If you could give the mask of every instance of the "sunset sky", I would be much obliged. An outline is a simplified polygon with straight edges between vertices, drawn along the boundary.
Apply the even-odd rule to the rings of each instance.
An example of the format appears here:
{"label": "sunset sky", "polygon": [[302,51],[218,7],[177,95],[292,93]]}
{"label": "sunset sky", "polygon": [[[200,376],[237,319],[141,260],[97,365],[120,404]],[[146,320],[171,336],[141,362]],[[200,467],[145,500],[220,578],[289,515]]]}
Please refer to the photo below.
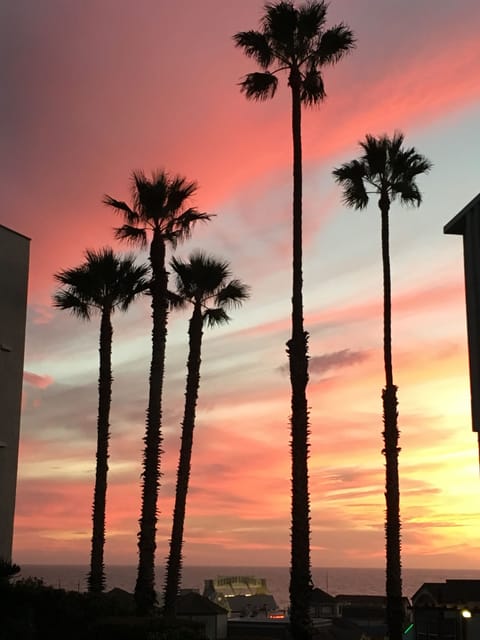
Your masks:
{"label": "sunset sky", "polygon": [[[163,169],[199,182],[193,205],[216,216],[176,251],[182,257],[199,248],[230,261],[234,275],[251,285],[251,298],[225,328],[206,331],[186,527],[185,564],[288,565],[290,505],[289,424],[290,391],[284,342],[289,338],[291,271],[291,146],[289,93],[283,76],[275,100],[257,104],[244,99],[237,82],[256,66],[232,45],[233,33],[257,27],[264,3],[259,0],[139,0],[83,0],[17,0],[0,6],[2,78],[0,223],[32,238],[23,409],[13,558],[17,563],[88,563],[95,454],[99,319],[87,324],[51,307],[55,271],[80,264],[85,249],[107,246],[128,250],[114,241],[112,230],[121,220],[101,203],[104,193],[129,201],[131,171]],[[479,568],[479,478],[476,436],[471,432],[461,238],[443,235],[443,225],[479,192],[480,92],[479,0],[331,0],[328,24],[345,21],[357,36],[357,50],[324,74],[328,99],[318,108],[304,112],[304,268],[305,324],[310,334],[311,458],[310,465],[312,565],[317,566],[384,566],[384,462],[381,454],[382,296],[379,212],[375,200],[364,213],[345,209],[331,169],[358,156],[358,141],[366,135],[404,131],[407,143],[434,162],[432,172],[418,181],[425,200],[419,210],[391,207],[394,364],[399,400],[402,542],[404,567]],[[142,442],[150,349],[149,301],[144,299],[127,314],[114,316],[112,433],[108,497],[106,561],[112,564],[136,564]],[[157,564],[161,565],[167,552],[183,404],[188,314],[180,313],[170,317],[164,400],[164,450],[159,507]]]}

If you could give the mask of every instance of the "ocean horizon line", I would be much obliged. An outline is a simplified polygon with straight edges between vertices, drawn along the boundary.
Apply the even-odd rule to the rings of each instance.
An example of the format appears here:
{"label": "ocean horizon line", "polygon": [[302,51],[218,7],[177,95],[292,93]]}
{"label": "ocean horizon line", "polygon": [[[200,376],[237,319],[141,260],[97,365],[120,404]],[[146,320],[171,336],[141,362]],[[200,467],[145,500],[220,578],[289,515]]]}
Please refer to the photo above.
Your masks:
{"label": "ocean horizon line", "polygon": [[[225,568],[240,569],[244,568],[289,569],[291,565],[285,564],[257,564],[253,563],[237,564],[195,564],[186,563],[182,566],[195,569],[212,568]],[[438,572],[450,571],[459,572],[463,571],[472,572],[480,572],[480,568],[462,567],[457,566],[452,567],[402,566],[402,571],[415,571]],[[311,565],[311,570],[354,570],[369,571],[386,570],[383,566],[326,565]],[[89,566],[89,562],[79,563],[55,562],[29,562],[15,561],[20,567],[23,565],[28,567],[37,566],[43,567],[47,566],[56,567],[74,567],[83,568]],[[105,567],[124,567],[133,568],[137,566],[137,563],[121,563],[114,562],[110,563],[105,563]],[[161,569],[163,565],[158,563],[155,569]]]}
{"label": "ocean horizon line", "polygon": [[[182,572],[181,588],[202,591],[206,580],[221,576],[235,575],[260,577],[266,580],[268,589],[281,609],[289,604],[289,579],[290,571],[288,566],[265,566],[250,564],[243,565],[184,565]],[[363,568],[359,567],[323,567],[311,567],[313,584],[334,596],[341,594],[385,595],[386,576],[384,567]],[[87,591],[88,564],[46,564],[26,563],[20,566],[21,571],[17,578],[37,578],[43,580],[45,584],[69,590]],[[402,572],[403,592],[405,596],[410,598],[425,582],[443,582],[448,579],[480,579],[480,569],[447,569],[438,567],[434,569],[422,568],[404,568]],[[135,564],[107,565],[105,567],[106,589],[120,588],[133,593],[136,578],[137,568]],[[160,594],[163,586],[165,567],[161,565],[156,567],[155,574],[156,591]]]}

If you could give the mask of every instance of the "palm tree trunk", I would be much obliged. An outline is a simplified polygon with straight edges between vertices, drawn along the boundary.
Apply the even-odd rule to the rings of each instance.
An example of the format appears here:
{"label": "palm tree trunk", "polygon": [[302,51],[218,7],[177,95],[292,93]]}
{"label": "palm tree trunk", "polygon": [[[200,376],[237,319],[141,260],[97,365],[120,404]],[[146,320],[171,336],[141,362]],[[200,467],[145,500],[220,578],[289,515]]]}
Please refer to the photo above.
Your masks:
{"label": "palm tree trunk", "polygon": [[381,210],[382,257],[383,273],[384,305],[384,363],[386,382],[386,388],[393,387],[392,343],[391,332],[391,277],[389,247],[389,212],[390,204],[388,195],[382,195],[379,202],[379,206]]}
{"label": "palm tree trunk", "polygon": [[157,600],[155,589],[155,564],[157,507],[160,473],[162,397],[164,374],[168,311],[166,292],[168,283],[168,276],[165,266],[165,244],[160,235],[154,232],[150,250],[150,260],[152,268],[151,303],[153,324],[152,331],[152,351],[149,382],[149,397],[146,421],[146,432],[144,437],[143,482],[141,504],[140,528],[138,538],[139,559],[135,592],[135,600],[138,613],[143,614],[151,612]]}
{"label": "palm tree trunk", "polygon": [[311,621],[309,607],[312,584],[310,562],[310,529],[308,476],[309,432],[306,390],[308,379],[308,334],[304,331],[303,318],[302,235],[302,165],[300,76],[298,70],[293,69],[289,81],[292,94],[293,179],[293,272],[292,295],[292,337],[287,343],[291,385],[291,449],[292,463],[291,552],[290,595],[290,615],[292,635],[297,640],[303,640],[311,637]]}
{"label": "palm tree trunk", "polygon": [[97,438],[96,471],[93,506],[92,511],[93,527],[92,534],[90,571],[88,577],[88,590],[92,593],[101,593],[105,587],[104,553],[105,537],[105,523],[108,459],[109,429],[109,418],[111,402],[112,377],[111,360],[111,352],[113,331],[111,323],[111,310],[110,306],[105,306],[102,312],[100,329],[99,348],[98,410],[97,423]]}
{"label": "palm tree trunk", "polygon": [[379,204],[381,210],[382,232],[382,251],[383,273],[384,303],[384,358],[386,385],[382,392],[384,429],[383,433],[384,445],[384,453],[386,461],[386,481],[385,485],[386,513],[385,533],[386,539],[386,584],[387,606],[387,622],[390,640],[402,640],[403,614],[402,598],[400,498],[398,465],[399,441],[397,402],[397,388],[393,382],[391,326],[391,283],[389,245],[389,212],[390,204],[388,195],[382,193]]}
{"label": "palm tree trunk", "polygon": [[169,554],[167,562],[164,607],[164,613],[168,616],[174,616],[176,602],[181,582],[182,556],[183,536],[187,496],[191,465],[191,460],[196,411],[200,378],[201,350],[203,331],[203,319],[200,303],[196,303],[189,325],[189,352],[187,364],[187,375],[181,445],[177,475],[177,480],[173,522]]}

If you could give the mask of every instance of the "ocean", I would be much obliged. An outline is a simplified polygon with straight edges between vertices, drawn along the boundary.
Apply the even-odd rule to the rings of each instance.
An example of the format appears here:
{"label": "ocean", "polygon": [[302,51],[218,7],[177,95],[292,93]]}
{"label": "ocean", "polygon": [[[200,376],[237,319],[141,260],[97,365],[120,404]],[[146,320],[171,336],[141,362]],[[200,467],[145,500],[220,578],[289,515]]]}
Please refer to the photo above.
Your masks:
{"label": "ocean", "polygon": [[[204,580],[222,575],[231,576],[252,575],[266,579],[269,591],[274,596],[278,606],[283,609],[288,603],[289,569],[284,567],[239,566],[186,566],[183,570],[182,588],[194,588],[203,591]],[[382,568],[312,568],[313,584],[333,595],[348,594],[385,595],[385,574]],[[34,577],[43,579],[45,584],[70,590],[86,591],[86,577],[89,567],[77,565],[21,565],[21,578]],[[480,579],[480,570],[416,569],[404,569],[402,573],[404,595],[410,598],[425,582],[442,582],[448,579]],[[106,568],[107,590],[117,587],[133,592],[137,567],[113,565]],[[161,592],[163,585],[163,569],[157,569],[156,580],[156,589]]]}

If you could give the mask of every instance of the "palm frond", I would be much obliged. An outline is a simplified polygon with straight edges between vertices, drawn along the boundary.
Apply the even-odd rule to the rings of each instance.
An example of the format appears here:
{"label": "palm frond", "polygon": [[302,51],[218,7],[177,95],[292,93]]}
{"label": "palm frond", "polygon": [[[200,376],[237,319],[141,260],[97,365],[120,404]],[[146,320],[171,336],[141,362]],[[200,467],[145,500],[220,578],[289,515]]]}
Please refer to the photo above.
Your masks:
{"label": "palm frond", "polygon": [[188,302],[186,298],[179,294],[169,290],[167,292],[167,299],[170,309],[184,309]]}
{"label": "palm frond", "polygon": [[389,139],[386,134],[376,137],[371,134],[366,134],[365,139],[359,143],[364,152],[362,158],[368,174],[372,178],[378,177],[382,183],[385,181],[389,163]]}
{"label": "palm frond", "polygon": [[339,61],[355,47],[355,38],[352,32],[345,24],[341,23],[328,29],[322,34],[317,51],[315,53],[315,59],[321,66],[329,64],[333,64]]}
{"label": "palm frond", "polygon": [[297,25],[298,35],[301,39],[311,40],[318,36],[318,34],[322,32],[326,21],[326,15],[328,6],[326,2],[313,0],[302,5],[298,9]]}
{"label": "palm frond", "polygon": [[[230,268],[228,262],[220,260],[201,251],[196,251],[191,254],[188,261],[184,261],[175,257],[171,259],[170,263],[172,270],[175,274],[175,282],[178,295],[183,299],[195,305],[199,303],[205,310],[205,314],[209,309],[208,305],[213,299],[218,310],[214,310],[214,314],[220,314],[219,310],[231,307],[240,306],[243,301],[249,297],[249,287],[237,279],[230,280]],[[219,315],[220,319],[225,316]]]}
{"label": "palm frond", "polygon": [[115,305],[119,307],[121,311],[126,311],[134,300],[141,295],[146,295],[149,293],[151,284],[150,271],[150,265],[145,263],[138,265],[134,264],[135,258],[131,253],[122,259],[118,265],[117,278],[117,287]]}
{"label": "palm frond", "polygon": [[289,57],[292,65],[301,69],[306,65],[313,63],[316,67],[315,53],[317,49],[325,23],[327,7],[325,3],[313,0],[300,6],[297,11],[297,17],[296,28],[294,38],[294,47],[293,52],[288,51]]}
{"label": "palm frond", "polygon": [[228,323],[231,319],[228,315],[223,308],[209,308],[204,311],[203,316],[203,320],[206,325],[211,328],[215,326]]}
{"label": "palm frond", "polygon": [[240,307],[243,301],[249,298],[250,294],[250,288],[239,280],[235,279],[228,283],[225,287],[218,291],[215,297],[215,301],[218,306],[226,308],[233,307]]}
{"label": "palm frond", "polygon": [[268,72],[254,72],[246,75],[243,80],[239,83],[242,91],[248,99],[263,101],[274,97],[278,84],[278,80],[276,76]]}
{"label": "palm frond", "polygon": [[387,145],[388,149],[389,156],[393,158],[401,153],[409,153],[413,149],[405,150],[401,148],[404,142],[404,133],[398,130],[395,130],[393,136],[390,138],[385,134],[379,138]]}
{"label": "palm frond", "polygon": [[190,258],[191,272],[192,277],[198,289],[201,293],[201,298],[205,300],[214,295],[224,284],[231,275],[229,264],[227,261],[220,260],[214,257],[199,251],[191,254]]}
{"label": "palm frond", "polygon": [[196,251],[191,254],[187,263],[174,257],[173,257],[170,263],[172,269],[176,275],[176,287],[180,294],[192,301],[197,299],[204,302],[210,297],[216,294],[217,290],[222,287],[226,280],[230,275],[229,264],[226,262],[218,260],[200,251]]}
{"label": "palm frond", "polygon": [[189,198],[198,190],[198,184],[194,181],[187,181],[186,178],[179,176],[175,176],[169,181],[167,196],[165,206],[165,210],[170,213],[174,213],[181,209]]}
{"label": "palm frond", "polygon": [[96,250],[87,248],[84,253],[85,261],[91,268],[103,263],[103,264],[108,263],[110,267],[110,265],[116,262],[116,257],[111,247],[104,247],[98,250]]}
{"label": "palm frond", "polygon": [[403,180],[413,180],[418,175],[428,173],[432,167],[432,163],[419,153],[413,148],[409,148],[396,151],[389,149],[389,160],[392,179],[392,183],[398,179]]}
{"label": "palm frond", "polygon": [[288,0],[278,2],[265,5],[265,13],[262,21],[263,29],[273,50],[280,55],[280,59],[286,59],[293,60],[295,56],[295,35],[297,30],[298,16],[298,12],[293,3]]}
{"label": "palm frond", "polygon": [[262,69],[266,69],[271,65],[274,59],[273,53],[265,34],[254,30],[244,32],[240,32],[234,35],[233,38],[236,46],[243,49],[244,52],[247,56],[256,60]]}
{"label": "palm frond", "polygon": [[333,173],[335,180],[343,189],[343,195],[342,200],[348,206],[360,210],[366,207],[369,200],[365,185],[366,168],[363,162],[356,159],[352,161],[344,164],[338,168],[334,169]]}
{"label": "palm frond", "polygon": [[403,148],[404,136],[402,132],[395,131],[392,137],[384,136],[383,141],[387,148],[388,164],[388,175],[390,191],[392,199],[399,198],[402,205],[413,205],[420,206],[422,199],[421,193],[415,181],[416,176],[429,172],[433,164],[422,155],[417,152],[414,147]]}
{"label": "palm frond", "polygon": [[391,184],[391,194],[392,200],[399,199],[402,205],[413,206],[420,206],[422,199],[421,193],[418,187],[414,181],[407,179],[403,181],[399,180]]}
{"label": "palm frond", "polygon": [[106,195],[103,198],[102,203],[114,209],[118,213],[122,213],[126,221],[130,225],[137,225],[139,222],[139,215],[126,204],[125,202],[117,200],[110,196]]}
{"label": "palm frond", "polygon": [[304,104],[311,105],[321,102],[326,96],[323,79],[316,67],[311,66],[302,80],[301,95],[301,99]]}
{"label": "palm frond", "polygon": [[137,171],[132,174],[137,176],[137,180],[132,184],[132,188],[136,187],[138,184],[147,186],[155,192],[156,198],[159,201],[165,201],[172,182],[172,179],[169,173],[165,169],[162,168],[151,171],[150,178],[147,177],[143,171]]}
{"label": "palm frond", "polygon": [[177,258],[176,256],[173,256],[170,262],[170,265],[175,275],[175,285],[179,296],[186,301],[193,301],[195,290],[195,285],[192,278],[192,271],[190,267],[190,263]]}
{"label": "palm frond", "polygon": [[115,238],[121,240],[125,240],[133,245],[137,245],[144,249],[147,245],[147,236],[145,228],[139,228],[126,224],[119,228],[115,228],[114,233]]}
{"label": "palm frond", "polygon": [[54,274],[54,279],[64,287],[74,293],[75,296],[83,299],[87,299],[90,303],[97,292],[96,287],[95,276],[92,277],[92,271],[89,270],[88,266],[84,261],[80,266],[73,268],[63,270]]}
{"label": "palm frond", "polygon": [[193,271],[199,273],[208,271],[217,274],[216,278],[218,281],[226,279],[230,273],[229,263],[227,261],[218,259],[213,256],[208,254],[201,250],[196,250],[191,253],[189,257],[189,263],[191,266]]}
{"label": "palm frond", "polygon": [[67,289],[68,290],[58,290],[53,296],[53,307],[63,310],[69,310],[75,316],[87,321],[90,320],[92,308],[90,306],[86,301],[80,298]]}
{"label": "palm frond", "polygon": [[169,178],[168,174],[164,171],[160,170],[152,174],[152,178],[147,178],[144,172],[137,170],[132,173],[132,201],[141,218],[144,223],[148,222],[151,224],[158,219],[165,206],[168,194]]}
{"label": "palm frond", "polygon": [[54,279],[62,285],[69,286],[74,278],[76,278],[76,273],[79,269],[65,269],[54,274]]}
{"label": "palm frond", "polygon": [[433,166],[433,163],[425,157],[420,154],[416,154],[411,160],[410,165],[411,163],[411,174],[417,176],[417,175],[429,173]]}
{"label": "palm frond", "polygon": [[166,220],[163,229],[165,237],[174,247],[176,243],[189,237],[196,222],[201,221],[209,221],[213,215],[201,212],[194,208],[190,208],[183,211],[179,216],[172,216]]}

